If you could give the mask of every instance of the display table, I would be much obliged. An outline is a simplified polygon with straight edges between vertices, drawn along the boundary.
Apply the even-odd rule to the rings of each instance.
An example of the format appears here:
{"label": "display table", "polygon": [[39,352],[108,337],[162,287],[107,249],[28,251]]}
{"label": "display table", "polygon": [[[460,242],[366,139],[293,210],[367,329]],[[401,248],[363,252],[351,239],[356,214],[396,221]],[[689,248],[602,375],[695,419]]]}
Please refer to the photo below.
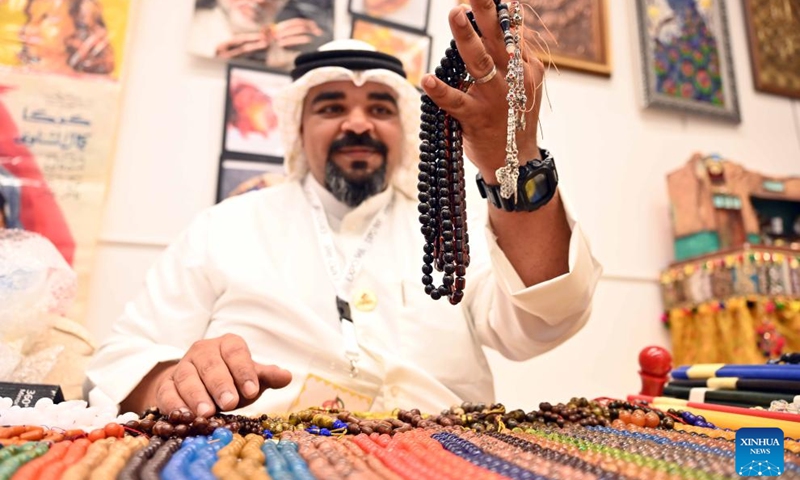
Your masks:
{"label": "display table", "polygon": [[[651,479],[682,478],[738,478],[735,462],[735,433],[676,410],[655,410],[646,405],[622,400],[574,398],[566,404],[541,403],[536,410],[510,410],[500,404],[491,405],[466,403],[429,416],[413,410],[382,414],[359,414],[338,410],[307,410],[286,416],[243,417],[224,414],[205,419],[180,410],[163,415],[155,410],[108,419],[110,412],[85,408],[85,404],[71,402],[55,405],[42,400],[32,409],[0,408],[0,423],[9,418],[27,421],[27,425],[0,427],[0,479],[62,478],[177,479],[233,478],[286,479],[338,478],[430,479],[497,478],[532,479],[551,478],[576,479],[612,478]],[[800,444],[786,438],[783,453],[783,478],[800,478]],[[63,427],[49,428],[28,422],[34,414]]]}

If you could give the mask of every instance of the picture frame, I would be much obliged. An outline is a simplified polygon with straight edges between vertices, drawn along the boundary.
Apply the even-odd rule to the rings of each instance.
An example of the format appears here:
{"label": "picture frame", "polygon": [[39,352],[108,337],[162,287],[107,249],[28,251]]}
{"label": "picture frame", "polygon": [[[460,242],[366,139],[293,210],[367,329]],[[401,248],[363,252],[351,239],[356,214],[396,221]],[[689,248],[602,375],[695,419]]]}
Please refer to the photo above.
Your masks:
{"label": "picture frame", "polygon": [[740,123],[741,119],[724,0],[684,0],[689,5],[678,13],[672,11],[667,0],[636,0],[636,4],[645,108],[665,109],[714,118],[733,123]]}
{"label": "picture frame", "polygon": [[419,87],[422,76],[429,71],[432,45],[432,37],[426,33],[403,27],[369,17],[357,15],[352,15],[351,38],[364,41],[374,46],[379,51],[396,56],[402,61],[408,80],[415,86]]}
{"label": "picture frame", "polygon": [[427,31],[432,0],[349,0],[348,7],[348,12],[352,15],[374,19],[424,33]]}
{"label": "picture frame", "polygon": [[334,39],[335,13],[334,0],[275,0],[255,2],[221,2],[214,0],[194,0],[194,11],[191,16],[187,46],[188,51],[195,56],[223,60],[245,61],[289,72],[293,67],[295,58],[302,53],[315,51],[322,45]]}
{"label": "picture frame", "polygon": [[227,69],[225,112],[223,127],[222,150],[224,155],[250,156],[252,160],[261,160],[265,157],[283,157],[284,150],[273,100],[280,91],[291,83],[291,77],[285,72],[243,62],[229,62]]}
{"label": "picture frame", "polygon": [[758,91],[792,98],[800,99],[800,50],[796,49],[792,51],[784,50],[791,44],[800,44],[800,4],[796,2],[776,2],[772,0],[743,0],[743,8],[748,40],[754,88]]}
{"label": "picture frame", "polygon": [[220,158],[218,176],[216,199],[217,203],[234,196],[268,187],[282,182],[285,178],[282,158],[274,157],[267,157],[258,162],[248,158],[222,155]]}
{"label": "picture frame", "polygon": [[565,69],[608,77],[612,73],[611,53],[609,35],[609,17],[607,0],[568,0],[556,2],[552,0],[521,0],[524,23],[527,33],[534,35],[528,38],[537,48],[537,57],[547,66],[551,62],[559,69]]}

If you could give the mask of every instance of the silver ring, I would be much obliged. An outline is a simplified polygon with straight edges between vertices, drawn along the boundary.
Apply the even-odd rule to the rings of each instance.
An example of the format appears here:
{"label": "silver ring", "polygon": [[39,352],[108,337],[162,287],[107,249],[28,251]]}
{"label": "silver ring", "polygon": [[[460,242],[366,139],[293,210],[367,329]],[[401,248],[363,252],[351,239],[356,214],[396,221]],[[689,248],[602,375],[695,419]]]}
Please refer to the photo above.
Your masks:
{"label": "silver ring", "polygon": [[483,84],[488,82],[492,80],[495,76],[497,73],[496,65],[493,65],[491,71],[486,75],[480,78],[476,79],[475,78],[475,83],[479,84]]}

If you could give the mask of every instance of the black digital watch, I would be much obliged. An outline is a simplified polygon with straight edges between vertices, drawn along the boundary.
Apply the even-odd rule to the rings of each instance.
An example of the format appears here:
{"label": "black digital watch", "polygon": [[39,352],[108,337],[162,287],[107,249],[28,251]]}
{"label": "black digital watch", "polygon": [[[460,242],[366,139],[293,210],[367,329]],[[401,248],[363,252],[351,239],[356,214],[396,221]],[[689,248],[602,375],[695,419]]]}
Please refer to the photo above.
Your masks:
{"label": "black digital watch", "polygon": [[558,176],[554,160],[548,150],[540,148],[541,160],[532,160],[519,167],[519,175],[517,186],[516,204],[513,197],[506,199],[500,196],[500,185],[493,185],[487,184],[479,173],[476,179],[479,191],[482,197],[487,199],[496,207],[509,212],[534,211],[548,203],[554,197],[558,183]]}

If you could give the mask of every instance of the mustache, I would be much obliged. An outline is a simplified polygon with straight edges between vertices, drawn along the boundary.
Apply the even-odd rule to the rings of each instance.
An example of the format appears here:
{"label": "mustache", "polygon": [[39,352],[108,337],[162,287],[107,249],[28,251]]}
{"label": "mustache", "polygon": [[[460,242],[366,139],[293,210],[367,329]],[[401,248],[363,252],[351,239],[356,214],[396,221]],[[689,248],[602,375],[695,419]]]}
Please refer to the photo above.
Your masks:
{"label": "mustache", "polygon": [[344,148],[353,147],[363,147],[372,149],[385,157],[388,151],[386,144],[379,140],[371,137],[369,133],[357,134],[351,132],[347,132],[342,138],[333,141],[329,148],[329,156]]}

